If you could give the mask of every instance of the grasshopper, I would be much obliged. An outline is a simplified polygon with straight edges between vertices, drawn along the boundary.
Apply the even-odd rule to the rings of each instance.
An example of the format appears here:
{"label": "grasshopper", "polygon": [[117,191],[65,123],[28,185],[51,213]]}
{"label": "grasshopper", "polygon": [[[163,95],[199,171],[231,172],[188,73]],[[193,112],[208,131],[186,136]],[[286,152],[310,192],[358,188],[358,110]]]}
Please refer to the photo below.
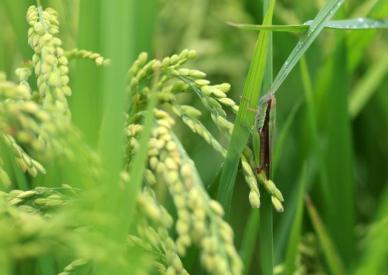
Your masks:
{"label": "grasshopper", "polygon": [[276,99],[273,93],[269,93],[260,99],[257,110],[251,110],[256,112],[256,120],[254,126],[251,130],[253,146],[253,150],[255,158],[255,162],[257,178],[264,186],[271,196],[271,200],[273,205],[278,212],[283,212],[283,208],[282,203],[284,199],[280,191],[271,179],[272,175],[271,167],[272,165],[272,142],[275,124]]}
{"label": "grasshopper", "polygon": [[273,94],[268,94],[270,95],[264,97],[260,102],[256,117],[256,130],[259,135],[260,139],[260,145],[259,162],[260,166],[256,170],[257,174],[264,173],[267,179],[271,178],[272,154],[272,140],[274,131],[275,123],[275,115],[276,99]]}
{"label": "grasshopper", "polygon": [[[252,135],[253,149],[255,156],[255,161],[258,166],[256,169],[256,172],[259,176],[264,174],[266,179],[269,179],[271,176],[272,152],[272,142],[275,125],[276,105],[276,99],[274,94],[270,93],[262,97],[259,101],[258,107],[255,109],[248,107],[249,111],[256,112],[256,117],[254,126],[250,130]],[[256,145],[260,144],[260,148]]]}
{"label": "grasshopper", "polygon": [[259,101],[257,109],[248,109],[251,111],[256,113],[256,117],[254,126],[251,129],[253,145],[253,150],[255,155],[256,171],[257,175],[264,175],[267,180],[271,177],[272,151],[272,142],[275,125],[276,115],[276,100],[275,95],[271,93],[262,97]]}

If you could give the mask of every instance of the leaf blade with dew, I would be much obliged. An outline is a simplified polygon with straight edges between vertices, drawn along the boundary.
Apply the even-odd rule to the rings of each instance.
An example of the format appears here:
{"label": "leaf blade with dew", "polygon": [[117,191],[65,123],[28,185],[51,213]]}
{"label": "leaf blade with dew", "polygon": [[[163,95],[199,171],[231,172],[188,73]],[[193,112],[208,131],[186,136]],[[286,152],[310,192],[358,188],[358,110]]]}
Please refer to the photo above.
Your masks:
{"label": "leaf blade with dew", "polygon": [[[224,207],[226,215],[229,215],[230,211],[235,179],[237,174],[237,170],[241,153],[246,145],[250,131],[250,127],[254,124],[255,116],[255,113],[249,109],[255,108],[260,96],[260,89],[264,76],[266,59],[268,48],[267,44],[268,38],[268,32],[259,33],[253,57],[244,86],[242,100],[236,120],[225,161],[221,174],[220,182],[217,195],[218,199]],[[271,0],[271,7],[264,19],[264,24],[271,22],[275,1]]]}
{"label": "leaf blade with dew", "polygon": [[315,207],[311,201],[307,196],[306,198],[306,206],[312,223],[315,231],[317,235],[325,257],[329,268],[333,274],[338,275],[346,274],[344,266],[342,262],[328,233]]}
{"label": "leaf blade with dew", "polygon": [[[349,73],[353,73],[357,67],[360,63],[364,55],[366,49],[370,44],[372,40],[376,37],[377,31],[375,30],[369,30],[371,31],[359,32],[351,32],[347,38],[348,54],[348,61],[349,59],[348,69]],[[365,6],[360,12],[357,16],[360,16],[379,19],[388,17],[388,2],[385,0],[373,0],[373,2]]]}
{"label": "leaf blade with dew", "polygon": [[280,87],[289,74],[303,55],[315,40],[324,28],[326,22],[330,20],[335,14],[342,5],[345,0],[332,0],[325,5],[320,11],[312,22],[308,30],[304,35],[299,41],[285,62],[281,68],[267,94],[274,94]]}
{"label": "leaf blade with dew", "polygon": [[[378,20],[367,18],[359,18],[350,19],[327,21],[324,25],[324,29],[343,30],[359,30],[382,29],[388,29],[388,19],[384,19]],[[244,30],[255,31],[262,31],[285,32],[302,32],[307,31],[314,21],[310,20],[303,24],[281,25],[263,25],[247,24],[243,24],[231,22],[227,22],[228,25]]]}
{"label": "leaf blade with dew", "polygon": [[[384,29],[388,28],[388,20],[386,19],[379,19],[363,18],[359,17],[361,18],[347,19],[329,21],[326,23],[325,28],[331,29],[344,30],[361,30],[380,29]],[[310,25],[310,21],[309,21],[304,24]]]}

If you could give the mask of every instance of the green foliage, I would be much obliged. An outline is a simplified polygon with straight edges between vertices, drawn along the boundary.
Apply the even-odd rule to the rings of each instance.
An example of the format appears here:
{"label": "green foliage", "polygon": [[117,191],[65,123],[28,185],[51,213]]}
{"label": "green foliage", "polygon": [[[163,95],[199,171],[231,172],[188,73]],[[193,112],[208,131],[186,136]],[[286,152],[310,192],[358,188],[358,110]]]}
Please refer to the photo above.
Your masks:
{"label": "green foliage", "polygon": [[[388,115],[386,37],[388,6],[385,0],[353,0],[340,7],[344,1],[245,1],[229,0],[135,1],[48,0],[24,1],[3,0],[0,4],[0,206],[0,274],[62,274],[387,274],[387,212]],[[266,148],[273,149],[271,171],[264,173],[262,161],[266,165]],[[230,23],[234,29],[223,22],[247,22],[243,24]],[[266,137],[268,128],[269,146]]]}

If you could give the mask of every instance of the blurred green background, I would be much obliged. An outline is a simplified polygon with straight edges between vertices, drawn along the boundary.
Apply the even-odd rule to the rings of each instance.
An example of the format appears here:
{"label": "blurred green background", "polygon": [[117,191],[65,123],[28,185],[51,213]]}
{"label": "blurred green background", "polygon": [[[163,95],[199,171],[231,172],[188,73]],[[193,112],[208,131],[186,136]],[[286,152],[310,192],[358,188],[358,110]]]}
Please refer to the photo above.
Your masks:
{"label": "blurred green background", "polygon": [[[325,30],[308,51],[304,58],[290,75],[277,94],[277,133],[274,145],[274,180],[285,197],[285,213],[274,215],[275,264],[283,263],[289,247],[289,238],[298,208],[298,191],[302,183],[307,186],[306,190],[317,210],[340,258],[347,270],[361,274],[388,274],[388,248],[380,246],[388,237],[388,230],[381,230],[375,235],[367,235],[369,227],[388,220],[388,35],[387,31],[364,30],[352,31]],[[42,0],[43,6],[51,6],[58,11],[64,48],[83,48],[99,52],[112,60],[114,71],[110,84],[122,76],[140,51],[147,51],[151,56],[164,57],[188,48],[198,51],[198,58],[190,65],[207,73],[211,82],[228,82],[232,84],[231,97],[239,102],[258,32],[240,30],[227,25],[227,21],[257,24],[262,22],[262,3],[258,0],[146,0],[142,1]],[[71,63],[71,84],[75,92],[70,101],[74,122],[81,130],[91,146],[96,146],[104,110],[110,110],[109,104],[120,99],[110,92],[113,88],[102,84],[102,70],[85,61]],[[32,0],[0,0],[0,67],[12,80],[15,68],[31,57],[32,53],[27,43],[25,13]],[[183,129],[178,129],[182,141],[199,170],[204,183],[209,184],[216,180],[222,158],[204,142]],[[303,263],[310,268],[306,274],[329,273],[322,245],[319,241],[309,214],[304,209],[299,248]],[[326,1],[278,0],[275,9],[274,24],[287,24],[302,23],[314,17]],[[248,187],[239,174],[232,206],[231,223],[235,231],[236,245],[240,248],[247,233],[247,223],[257,212],[251,210],[248,201]],[[388,5],[386,1],[370,0],[348,0],[336,18],[369,17],[379,19],[388,17]],[[278,71],[297,42],[298,35],[286,33],[273,33],[274,75]],[[250,262],[250,274],[256,274],[258,254],[254,252]],[[255,252],[259,243],[255,238],[252,244]],[[192,105],[199,104],[193,96]]]}

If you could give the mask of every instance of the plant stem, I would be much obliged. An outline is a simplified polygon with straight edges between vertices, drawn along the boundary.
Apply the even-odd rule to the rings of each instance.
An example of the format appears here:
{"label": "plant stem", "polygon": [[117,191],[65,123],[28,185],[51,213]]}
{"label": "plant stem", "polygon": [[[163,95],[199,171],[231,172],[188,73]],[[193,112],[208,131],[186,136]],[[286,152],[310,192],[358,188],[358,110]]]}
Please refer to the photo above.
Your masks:
{"label": "plant stem", "polygon": [[36,0],[37,6],[42,6],[41,3],[41,1],[40,0]]}
{"label": "plant stem", "polygon": [[[262,197],[262,205],[260,211],[260,216],[261,218],[259,232],[259,238],[260,242],[259,247],[259,260],[260,264],[261,274],[266,275],[273,275],[273,219],[271,198],[269,194],[265,192]],[[270,33],[268,39],[268,58],[266,63],[265,72],[263,83],[263,90],[267,91],[271,85],[273,76],[272,75],[273,66],[272,63],[272,33]],[[265,15],[269,9],[271,0],[263,0],[263,14]],[[269,178],[273,177],[269,172],[266,176]]]}

